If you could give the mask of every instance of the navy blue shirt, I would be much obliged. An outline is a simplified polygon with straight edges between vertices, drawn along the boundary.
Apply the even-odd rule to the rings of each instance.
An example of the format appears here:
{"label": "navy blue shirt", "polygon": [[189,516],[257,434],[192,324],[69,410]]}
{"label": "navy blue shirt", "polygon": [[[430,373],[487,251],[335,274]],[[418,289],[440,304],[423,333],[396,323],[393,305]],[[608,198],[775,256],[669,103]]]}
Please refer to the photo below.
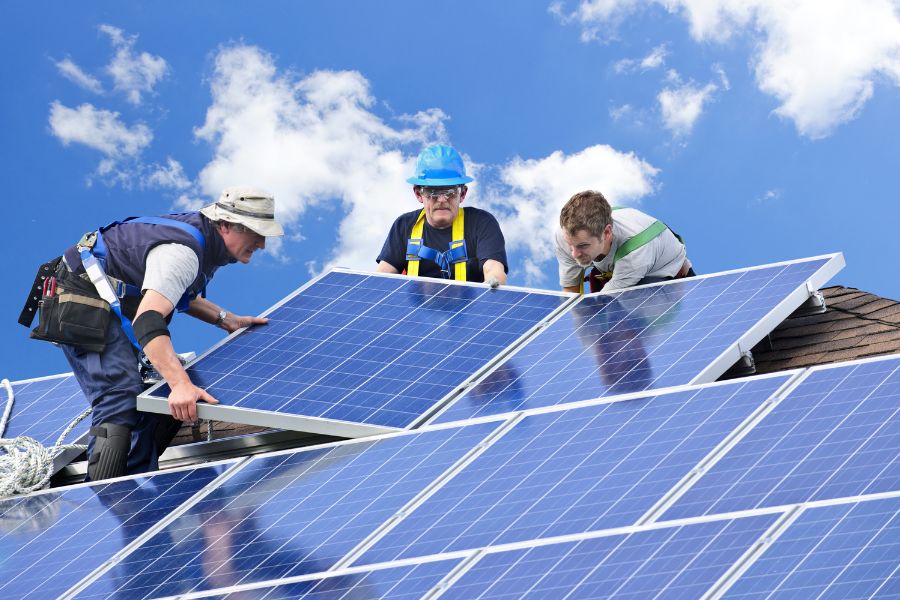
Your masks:
{"label": "navy blue shirt", "polygon": [[[460,207],[464,212],[464,235],[468,257],[466,269],[467,281],[484,282],[483,265],[486,260],[492,259],[501,263],[508,272],[507,258],[505,250],[505,241],[496,218],[486,211],[472,207]],[[407,270],[406,250],[412,229],[422,209],[420,209],[402,215],[396,219],[390,230],[383,247],[377,258],[377,262],[385,261],[402,273]],[[423,226],[423,244],[439,252],[448,251],[452,236],[452,226],[441,229],[432,228],[425,219]],[[442,274],[439,266],[431,260],[421,259],[419,269],[419,276],[441,278]]]}

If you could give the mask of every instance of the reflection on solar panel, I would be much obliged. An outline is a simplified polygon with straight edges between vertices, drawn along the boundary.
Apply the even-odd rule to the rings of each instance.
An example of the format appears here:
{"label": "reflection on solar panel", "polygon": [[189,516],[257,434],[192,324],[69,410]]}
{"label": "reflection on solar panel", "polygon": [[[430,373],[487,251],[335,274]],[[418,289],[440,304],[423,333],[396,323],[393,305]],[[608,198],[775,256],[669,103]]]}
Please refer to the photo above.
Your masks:
{"label": "reflection on solar panel", "polygon": [[318,572],[328,569],[488,435],[498,423],[434,431],[252,459],[241,470],[86,589],[78,598],[118,596],[130,598],[165,596]]}
{"label": "reflection on solar panel", "polygon": [[[52,446],[59,436],[72,421],[89,406],[77,382],[71,373],[35,379],[11,382],[15,398],[11,415],[4,437],[30,436],[45,446]],[[89,427],[89,419],[80,423],[67,438],[68,442],[76,443],[80,439],[85,438]],[[6,400],[4,393],[0,408]]]}
{"label": "reflection on solar panel", "polygon": [[249,596],[257,600],[264,600],[272,598],[291,598],[296,600],[355,599],[376,600],[380,599],[403,600],[417,600],[421,598],[434,587],[458,564],[459,560],[444,560],[413,565],[358,572],[327,577],[317,577],[303,581],[252,588],[252,594],[245,591],[238,591],[205,597],[218,598],[225,600],[245,600]]}
{"label": "reflection on solar panel", "polygon": [[[331,272],[294,294],[268,313],[269,323],[238,335],[199,359],[189,370],[192,380],[212,393],[223,404],[201,406],[200,417],[351,437],[409,427],[465,381],[572,297],[555,294],[528,292],[394,276]],[[139,409],[167,412],[168,387],[163,386],[140,398]]]}
{"label": "reflection on solar panel", "polygon": [[809,375],[681,498],[664,516],[669,519],[889,491],[900,490],[900,461],[897,450],[900,446],[900,357],[811,370]]}
{"label": "reflection on solar panel", "polygon": [[523,549],[489,553],[457,580],[442,598],[478,599],[483,598],[635,598],[700,598],[763,534],[777,519],[777,515],[762,515],[635,532],[630,534],[589,538],[581,541],[535,546]]}
{"label": "reflection on solar panel", "polygon": [[0,598],[41,598],[56,597],[77,583],[209,483],[222,471],[222,467],[204,467],[161,474],[57,491],[47,491],[23,497],[0,500]]}
{"label": "reflection on solar panel", "polygon": [[632,525],[727,436],[790,378],[784,375],[709,386],[700,389],[529,416],[522,420],[366,552],[359,561],[365,564],[616,527]]}
{"label": "reflection on solar panel", "polygon": [[816,289],[844,266],[841,254],[682,280],[605,294],[586,296],[440,415],[435,422],[446,422],[651,389],[713,381],[793,311],[809,296],[808,282]]}
{"label": "reflection on solar panel", "polygon": [[894,497],[833,506],[806,509],[725,594],[725,598],[851,598],[898,597],[900,593],[900,498]]}

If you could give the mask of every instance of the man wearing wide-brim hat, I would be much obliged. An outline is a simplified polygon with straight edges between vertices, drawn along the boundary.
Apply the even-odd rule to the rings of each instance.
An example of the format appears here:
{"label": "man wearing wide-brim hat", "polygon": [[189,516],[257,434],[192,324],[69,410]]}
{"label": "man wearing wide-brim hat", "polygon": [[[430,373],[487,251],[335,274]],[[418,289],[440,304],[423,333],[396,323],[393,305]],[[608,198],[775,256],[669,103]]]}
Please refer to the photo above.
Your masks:
{"label": "man wearing wide-brim hat", "polygon": [[[265,318],[236,315],[205,298],[206,286],[218,268],[236,262],[248,263],[256,250],[264,248],[267,237],[284,235],[274,213],[273,195],[247,186],[225,189],[217,201],[195,212],[126,219],[88,233],[55,263],[55,284],[44,287],[40,323],[31,336],[55,342],[61,346],[83,391],[93,408],[88,455],[88,479],[96,480],[158,469],[158,458],[183,422],[197,419],[196,402],[218,403],[216,399],[191,381],[174,350],[167,325],[176,309],[230,332],[268,322]],[[144,389],[136,366],[140,348],[168,384],[171,416],[137,412],[136,397]]]}

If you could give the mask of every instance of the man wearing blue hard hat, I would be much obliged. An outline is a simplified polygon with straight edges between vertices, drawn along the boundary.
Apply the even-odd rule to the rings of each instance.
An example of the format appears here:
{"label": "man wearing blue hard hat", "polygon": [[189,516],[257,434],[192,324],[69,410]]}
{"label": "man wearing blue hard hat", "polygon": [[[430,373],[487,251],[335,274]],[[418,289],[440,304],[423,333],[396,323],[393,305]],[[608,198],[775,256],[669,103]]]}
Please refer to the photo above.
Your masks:
{"label": "man wearing blue hard hat", "polygon": [[415,175],[406,181],[413,185],[413,192],[424,208],[403,214],[396,219],[377,258],[379,273],[404,273],[409,275],[489,283],[493,287],[505,284],[508,269],[504,238],[496,218],[486,211],[472,207],[459,208],[468,191],[466,184],[474,180],[466,174],[463,159],[454,148],[444,145],[433,145],[424,149],[418,156]]}

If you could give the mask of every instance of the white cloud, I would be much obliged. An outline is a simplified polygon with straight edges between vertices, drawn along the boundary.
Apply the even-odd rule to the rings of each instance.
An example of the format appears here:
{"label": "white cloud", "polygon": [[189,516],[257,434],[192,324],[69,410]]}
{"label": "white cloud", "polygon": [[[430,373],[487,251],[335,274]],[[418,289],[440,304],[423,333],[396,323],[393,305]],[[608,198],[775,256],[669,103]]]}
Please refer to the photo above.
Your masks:
{"label": "white cloud", "polygon": [[96,108],[92,104],[85,103],[74,109],[65,106],[56,101],[51,104],[49,122],[52,133],[65,145],[75,142],[100,151],[109,159],[117,160],[122,158],[136,156],[151,142],[153,137],[149,128],[140,123],[130,127],[121,122],[119,113]]}
{"label": "white cloud", "polygon": [[677,137],[684,137],[690,133],[701,114],[704,106],[711,98],[713,93],[718,89],[715,84],[709,83],[701,88],[696,86],[692,81],[675,87],[667,87],[658,94],[657,99],[659,103],[664,125],[669,130]]}
{"label": "white cloud", "polygon": [[668,55],[667,44],[662,44],[650,50],[652,51],[641,59],[621,59],[614,64],[613,68],[616,73],[626,73],[638,70],[647,71],[661,67],[665,64],[665,60]]}
{"label": "white cloud", "polygon": [[414,153],[427,142],[441,139],[445,114],[433,109],[398,119],[402,126],[391,127],[370,110],[375,103],[365,78],[356,71],[316,71],[301,79],[278,71],[272,57],[255,46],[235,46],[222,49],[217,56],[211,86],[213,100],[203,125],[195,131],[196,136],[213,144],[215,156],[198,175],[198,191],[209,197],[216,197],[223,187],[238,184],[258,185],[274,192],[280,220],[296,224],[310,207],[340,204],[345,212],[328,263],[370,270],[394,218],[419,206],[405,180],[413,170]]}
{"label": "white cloud", "polygon": [[653,179],[659,170],[632,154],[620,152],[607,145],[595,145],[570,155],[557,151],[544,158],[527,160],[516,158],[500,168],[501,184],[490,187],[483,196],[484,204],[494,212],[501,224],[509,250],[521,250],[525,252],[525,272],[529,285],[537,285],[547,280],[542,276],[547,271],[539,266],[554,257],[552,239],[558,225],[559,211],[573,194],[588,189],[600,190],[611,202],[621,205],[632,205],[654,190]]}
{"label": "white cloud", "polygon": [[633,112],[631,105],[626,103],[626,104],[616,107],[611,107],[609,110],[609,114],[613,121],[618,121],[625,117],[629,115]]}
{"label": "white cloud", "polygon": [[660,4],[672,13],[680,13],[688,20],[693,38],[698,41],[726,42],[739,33],[746,35],[756,42],[752,62],[757,82],[762,91],[775,97],[780,102],[774,113],[793,122],[800,134],[812,138],[826,137],[838,126],[857,117],[879,81],[900,86],[900,17],[897,0],[589,0],[580,3],[577,9],[567,14],[560,6],[555,12],[567,21],[576,21],[582,25],[582,39],[596,38],[601,27],[613,28],[626,17],[643,7]]}
{"label": "white cloud", "polygon": [[96,94],[103,93],[103,88],[101,82],[92,76],[86,73],[75,63],[70,58],[66,58],[61,61],[55,63],[60,74],[84,89]]}
{"label": "white cloud", "polygon": [[167,157],[166,165],[153,165],[142,179],[142,184],[146,187],[151,187],[178,190],[185,190],[191,187],[191,181],[185,174],[182,165],[171,157]]}
{"label": "white cloud", "polygon": [[113,26],[104,24],[99,27],[100,31],[108,35],[115,50],[115,55],[106,68],[106,72],[113,78],[115,89],[125,94],[129,102],[135,105],[141,104],[142,98],[142,93],[150,93],[158,82],[168,73],[168,66],[165,60],[161,57],[144,52],[137,55],[134,51],[134,46],[137,40],[137,36],[126,36],[122,30]]}

